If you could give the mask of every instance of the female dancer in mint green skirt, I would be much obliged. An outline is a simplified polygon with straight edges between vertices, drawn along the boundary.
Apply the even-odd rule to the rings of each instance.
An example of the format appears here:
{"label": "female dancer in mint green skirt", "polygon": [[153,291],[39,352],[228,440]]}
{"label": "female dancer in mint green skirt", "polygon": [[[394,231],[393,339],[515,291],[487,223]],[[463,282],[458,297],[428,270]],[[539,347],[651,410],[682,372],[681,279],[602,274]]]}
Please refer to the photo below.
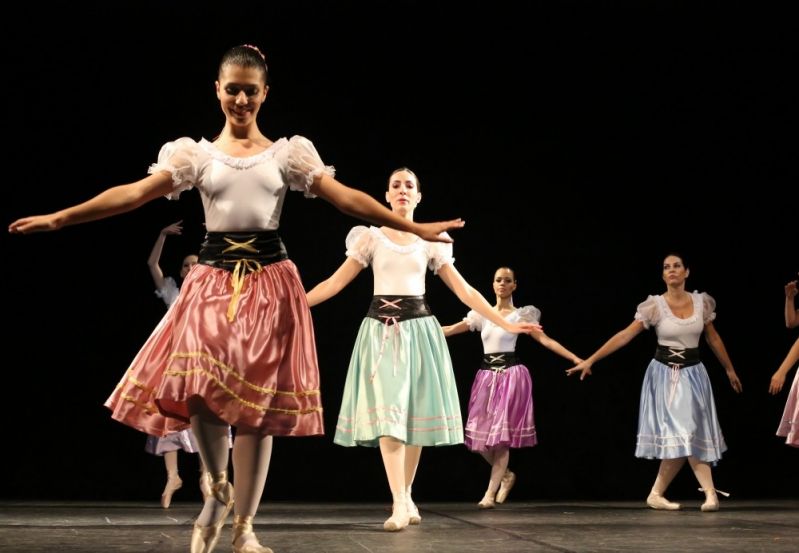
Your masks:
{"label": "female dancer in mint green skirt", "polygon": [[[370,264],[374,274],[374,295],[368,312],[359,330],[349,367],[334,440],[339,445],[380,447],[393,501],[392,515],[384,524],[385,530],[396,531],[422,520],[411,498],[411,488],[423,446],[453,445],[463,443],[462,419],[449,351],[439,323],[431,314],[424,297],[426,268],[433,270],[466,305],[509,332],[530,332],[541,327],[530,323],[514,324],[503,319],[480,294],[469,285],[454,267],[451,244],[427,242],[412,234],[387,228],[357,226],[351,230],[346,240],[347,259],[332,276],[319,284],[308,293],[308,305],[314,306],[337,294]],[[393,212],[410,220],[421,198],[418,179],[412,171],[403,167],[390,174],[386,198]]]}

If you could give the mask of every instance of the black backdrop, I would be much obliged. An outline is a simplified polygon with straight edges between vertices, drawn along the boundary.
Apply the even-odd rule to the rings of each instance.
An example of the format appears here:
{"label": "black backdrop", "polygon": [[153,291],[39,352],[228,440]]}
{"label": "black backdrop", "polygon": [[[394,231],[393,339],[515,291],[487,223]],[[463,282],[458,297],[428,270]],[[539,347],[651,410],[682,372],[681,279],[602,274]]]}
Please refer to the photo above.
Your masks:
{"label": "black backdrop", "polygon": [[[629,322],[639,301],[662,290],[659,261],[668,250],[684,251],[693,264],[689,288],[710,292],[718,301],[717,325],[745,387],[742,396],[733,394],[717,361],[703,343],[728,450],[715,472],[717,486],[741,497],[795,497],[797,452],[773,436],[787,395],[768,396],[768,380],[797,334],[783,325],[783,286],[797,272],[796,237],[795,29],[786,13],[724,3],[582,3],[450,2],[276,2],[198,7],[196,2],[135,2],[17,8],[4,18],[22,40],[3,32],[6,198],[2,210],[5,221],[75,203],[109,186],[142,177],[163,142],[182,136],[213,138],[224,122],[212,89],[218,58],[227,47],[249,41],[267,52],[272,88],[260,117],[261,128],[270,138],[300,134],[310,137],[341,180],[382,199],[385,180],[392,168],[407,164],[421,177],[425,200],[416,214],[419,221],[464,216],[468,225],[454,234],[456,267],[492,301],[490,279],[497,265],[515,266],[520,282],[515,303],[539,306],[547,333],[584,356]],[[3,460],[7,471],[0,497],[155,499],[163,486],[163,462],[143,452],[144,436],[111,420],[102,404],[165,309],[154,293],[145,262],[159,228],[182,218],[186,234],[168,239],[161,265],[174,275],[183,254],[196,249],[202,237],[202,209],[195,191],[174,202],[159,199],[133,213],[47,235],[2,236],[6,309]],[[633,458],[639,387],[655,342],[651,332],[595,366],[595,375],[583,382],[563,376],[568,363],[524,337],[518,349],[532,371],[540,446],[513,452],[510,463],[520,476],[514,498],[644,498],[658,463]],[[366,271],[340,295],[313,310],[322,377],[326,437],[277,439],[265,500],[378,500],[388,495],[378,450],[336,447],[331,442],[351,346],[371,293],[371,275]],[[344,237],[355,222],[325,203],[289,195],[280,231],[308,287],[326,277],[344,260]],[[425,450],[415,489],[419,501],[479,499],[489,475],[483,460],[459,446]],[[481,348],[476,333],[450,340],[463,410]],[[436,277],[428,277],[428,300],[443,325],[458,321],[467,311]],[[674,498],[701,497],[687,468],[674,483]],[[196,456],[181,456],[184,479],[196,470]],[[182,498],[200,497],[189,484]]]}

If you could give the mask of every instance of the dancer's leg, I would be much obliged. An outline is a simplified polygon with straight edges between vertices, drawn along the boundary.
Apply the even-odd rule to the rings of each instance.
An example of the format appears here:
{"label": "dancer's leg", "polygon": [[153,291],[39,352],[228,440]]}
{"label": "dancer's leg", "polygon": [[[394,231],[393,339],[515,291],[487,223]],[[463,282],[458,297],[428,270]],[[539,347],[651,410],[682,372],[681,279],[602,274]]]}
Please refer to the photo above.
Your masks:
{"label": "dancer's leg", "polygon": [[178,453],[176,450],[167,452],[163,455],[167,474],[167,480],[161,498],[161,504],[164,509],[169,508],[172,496],[174,492],[182,487],[182,481],[180,478],[178,468]]}
{"label": "dancer's leg", "polygon": [[[192,427],[198,446],[202,462],[211,475],[213,494],[205,500],[203,509],[196,522],[196,526],[207,527],[218,522],[220,517],[226,516],[229,511],[229,507],[226,489],[227,485],[227,470],[229,458],[228,425],[208,409],[201,398],[191,398],[188,403]],[[229,498],[232,502],[232,489]]]}
{"label": "dancer's leg", "polygon": [[649,495],[647,499],[647,505],[653,509],[670,510],[678,510],[682,506],[678,503],[668,501],[664,496],[666,490],[684,464],[686,459],[684,457],[675,459],[663,459],[660,464],[657,476]]}
{"label": "dancer's leg", "polygon": [[233,464],[236,494],[233,540],[234,551],[244,550],[254,553],[264,553],[271,550],[260,545],[252,529],[252,521],[260,502],[265,485],[271,458],[273,443],[272,436],[249,432],[239,428],[233,448]]}
{"label": "dancer's leg", "polygon": [[503,477],[506,473],[509,459],[509,449],[506,447],[496,447],[481,453],[486,460],[491,459],[491,472],[488,487],[483,498],[478,504],[482,508],[493,508],[495,503],[495,498]]}
{"label": "dancer's leg", "polygon": [[406,489],[406,503],[410,524],[420,524],[421,518],[418,509],[412,499],[412,488],[419,462],[422,450],[422,446],[414,446],[406,445],[405,448],[404,472]]}
{"label": "dancer's leg", "polygon": [[696,478],[705,494],[706,499],[700,509],[705,512],[710,511],[717,511],[719,508],[719,502],[712,476],[712,470],[709,464],[694,457],[690,456],[688,460]]}
{"label": "dancer's leg", "polygon": [[380,450],[393,500],[392,516],[384,522],[384,529],[391,531],[400,530],[409,524],[409,519],[406,502],[405,465],[405,459],[406,447],[404,443],[391,437],[379,437]]}

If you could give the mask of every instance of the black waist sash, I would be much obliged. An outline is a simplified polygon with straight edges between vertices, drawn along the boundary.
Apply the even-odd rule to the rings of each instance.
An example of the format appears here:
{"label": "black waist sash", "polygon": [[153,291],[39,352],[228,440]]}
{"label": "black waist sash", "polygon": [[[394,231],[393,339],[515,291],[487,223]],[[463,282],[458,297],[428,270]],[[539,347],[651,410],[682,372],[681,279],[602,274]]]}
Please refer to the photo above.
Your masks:
{"label": "black waist sash", "polygon": [[394,324],[404,320],[421,317],[430,316],[431,313],[424,296],[375,295],[372,299],[369,309],[367,313],[367,317],[376,319],[386,324]]}
{"label": "black waist sash", "polygon": [[658,345],[655,352],[654,359],[673,368],[679,368],[696,365],[701,362],[699,355],[699,348],[676,348],[660,345]]}
{"label": "black waist sash", "polygon": [[495,352],[497,353],[484,354],[480,368],[482,370],[492,370],[497,372],[501,372],[512,366],[520,364],[515,352]]}
{"label": "black waist sash", "polygon": [[288,259],[286,250],[276,230],[268,230],[266,231],[240,232],[208,232],[199,254],[199,263],[233,272],[237,266],[241,267],[242,263],[249,264],[248,270],[253,271],[258,266],[262,266]]}

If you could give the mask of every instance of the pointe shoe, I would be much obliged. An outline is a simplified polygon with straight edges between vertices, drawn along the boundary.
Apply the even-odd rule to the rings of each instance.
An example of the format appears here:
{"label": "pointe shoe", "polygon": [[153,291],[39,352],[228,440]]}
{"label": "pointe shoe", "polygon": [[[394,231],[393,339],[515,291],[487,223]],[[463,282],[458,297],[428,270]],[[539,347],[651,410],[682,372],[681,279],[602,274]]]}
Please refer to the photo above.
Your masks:
{"label": "pointe shoe", "polygon": [[191,553],[211,553],[215,546],[221,533],[221,530],[234,503],[234,490],[232,485],[227,481],[227,472],[223,471],[217,475],[211,486],[212,495],[215,500],[223,504],[224,508],[218,520],[214,523],[208,526],[202,526],[197,523],[194,524],[190,549]]}
{"label": "pointe shoe", "polygon": [[482,500],[478,503],[478,507],[482,509],[492,509],[496,507],[496,501],[494,497],[489,493],[487,491]]}
{"label": "pointe shoe", "polygon": [[714,512],[719,510],[719,501],[717,496],[715,497],[706,499],[706,501],[701,505],[700,510],[703,512]]}
{"label": "pointe shoe", "polygon": [[421,522],[421,517],[419,511],[417,507],[409,495],[406,502],[406,508],[409,518],[409,525],[419,525]]}
{"label": "pointe shoe", "polygon": [[199,486],[203,497],[203,501],[209,498],[212,494],[212,480],[211,473],[203,471],[201,474],[199,481]]}
{"label": "pointe shoe", "polygon": [[174,492],[182,487],[182,481],[177,473],[173,474],[169,474],[164,490],[161,497],[161,506],[165,509],[169,508],[172,496]]}
{"label": "pointe shoe", "polygon": [[719,503],[718,494],[724,495],[725,497],[729,497],[730,493],[715,489],[709,489],[699,488],[699,491],[705,492],[706,496],[705,502],[701,505],[700,510],[703,512],[714,512],[719,510]]}
{"label": "pointe shoe", "polygon": [[410,520],[407,505],[406,493],[394,494],[394,500],[392,510],[392,515],[384,522],[383,527],[385,531],[398,531],[408,526]]}
{"label": "pointe shoe", "polygon": [[500,486],[495,498],[495,503],[504,503],[507,498],[508,494],[513,487],[515,483],[516,479],[516,474],[508,470],[503,476],[501,480]]}
{"label": "pointe shoe", "polygon": [[646,503],[650,508],[658,510],[668,510],[672,511],[681,509],[681,505],[678,503],[672,502],[668,500],[663,496],[652,491],[647,498]]}
{"label": "pointe shoe", "polygon": [[[232,547],[234,553],[273,553],[273,550],[260,544],[254,534],[252,524],[253,516],[247,516],[235,515],[233,522],[233,532]],[[236,545],[240,540],[243,545]]]}

